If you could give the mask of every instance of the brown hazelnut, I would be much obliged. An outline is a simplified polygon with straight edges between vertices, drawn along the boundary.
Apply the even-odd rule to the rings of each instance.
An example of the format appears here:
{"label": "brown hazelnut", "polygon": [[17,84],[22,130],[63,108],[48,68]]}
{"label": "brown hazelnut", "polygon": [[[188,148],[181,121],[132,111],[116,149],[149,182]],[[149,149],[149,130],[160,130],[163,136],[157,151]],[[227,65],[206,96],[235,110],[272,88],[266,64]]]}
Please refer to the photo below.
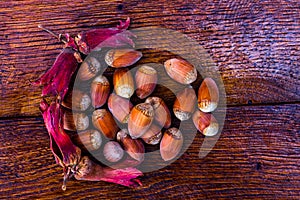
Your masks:
{"label": "brown hazelnut", "polygon": [[148,103],[141,103],[139,104],[138,104],[131,110],[128,121],[128,129],[130,136],[134,139],[141,137],[148,129],[151,125],[153,121],[154,117],[154,111],[152,106]]}
{"label": "brown hazelnut", "polygon": [[117,68],[127,67],[134,64],[142,57],[142,53],[133,49],[112,49],[108,51],[105,56],[105,61],[108,65],[112,67]]}
{"label": "brown hazelnut", "polygon": [[182,84],[189,84],[193,82],[197,79],[197,71],[195,67],[186,61],[181,59],[174,58],[166,61],[164,64],[165,69],[168,75],[174,80]]}
{"label": "brown hazelnut", "polygon": [[110,139],[114,139],[116,134],[117,133],[119,129],[113,117],[109,111],[105,109],[99,109],[94,111],[92,116],[92,120],[94,127],[101,131],[106,137]]}
{"label": "brown hazelnut", "polygon": [[125,98],[129,98],[133,95],[134,91],[134,83],[133,78],[131,72],[126,68],[122,68],[124,69],[119,69],[115,70],[113,77],[113,81],[115,93],[120,96]]}
{"label": "brown hazelnut", "polygon": [[168,161],[173,159],[179,154],[183,144],[183,138],[182,134],[180,130],[176,128],[170,128],[166,130],[162,138],[160,145],[160,150],[161,156],[163,160]]}
{"label": "brown hazelnut", "polygon": [[207,136],[213,136],[217,134],[219,129],[219,125],[213,114],[209,113],[205,113],[199,110],[197,110],[193,115],[193,122],[196,128],[203,134]]}
{"label": "brown hazelnut", "polygon": [[173,106],[173,111],[175,115],[178,119],[182,121],[187,120],[190,118],[195,109],[196,105],[197,98],[195,92],[193,88],[185,88],[185,89],[181,91],[176,94],[176,99]]}
{"label": "brown hazelnut", "polygon": [[145,65],[142,65],[137,71],[135,76],[136,88],[137,86],[136,92],[137,96],[141,99],[143,99],[150,95],[154,90],[156,86],[157,82],[157,71],[153,68],[149,66]]}
{"label": "brown hazelnut", "polygon": [[215,82],[212,78],[205,78],[200,86],[198,90],[198,107],[201,111],[206,112],[211,112],[215,110],[217,108],[219,99],[219,92],[218,87]]}

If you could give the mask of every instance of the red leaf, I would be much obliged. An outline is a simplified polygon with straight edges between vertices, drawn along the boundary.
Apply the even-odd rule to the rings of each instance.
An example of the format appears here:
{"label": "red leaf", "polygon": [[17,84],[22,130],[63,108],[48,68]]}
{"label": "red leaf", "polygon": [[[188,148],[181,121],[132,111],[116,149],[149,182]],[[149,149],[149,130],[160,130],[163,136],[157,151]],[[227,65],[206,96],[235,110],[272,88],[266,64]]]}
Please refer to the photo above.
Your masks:
{"label": "red leaf", "polygon": [[35,82],[35,84],[45,85],[44,86],[44,90],[43,88],[42,96],[51,95],[58,95],[63,99],[68,89],[71,78],[78,66],[78,64],[77,60],[74,55],[75,51],[70,48],[66,48],[62,50],[62,51],[58,56],[55,61],[52,67]]}
{"label": "red leaf", "polygon": [[[57,160],[59,164],[63,166],[63,167],[74,166],[79,163],[81,155],[81,151],[78,147],[74,145],[69,137],[65,132],[62,127],[63,127],[63,123],[62,116],[63,114],[59,103],[53,102],[49,105],[44,99],[40,105],[40,110],[42,111],[43,119],[50,137],[51,138],[50,143],[50,147]],[[55,144],[52,143],[55,142]]]}
{"label": "red leaf", "polygon": [[136,168],[130,167],[119,169],[114,169],[107,167],[103,167],[95,163],[88,158],[89,157],[84,156],[81,160],[81,161],[78,165],[77,170],[77,174],[76,172],[75,177],[77,180],[98,181],[103,181],[110,182],[130,187],[136,187],[140,185],[142,185],[140,181],[136,179],[139,176],[143,175],[141,171],[137,170]]}
{"label": "red leaf", "polygon": [[131,32],[127,30],[125,30],[129,27],[130,21],[129,17],[125,22],[120,21],[120,25],[119,25],[115,28],[105,28],[93,29],[89,31],[79,34],[78,35],[76,39],[79,49],[79,51],[85,54],[87,54],[92,51],[95,50],[99,49],[103,47],[119,47],[129,45],[134,47],[134,43],[131,38],[136,36]]}

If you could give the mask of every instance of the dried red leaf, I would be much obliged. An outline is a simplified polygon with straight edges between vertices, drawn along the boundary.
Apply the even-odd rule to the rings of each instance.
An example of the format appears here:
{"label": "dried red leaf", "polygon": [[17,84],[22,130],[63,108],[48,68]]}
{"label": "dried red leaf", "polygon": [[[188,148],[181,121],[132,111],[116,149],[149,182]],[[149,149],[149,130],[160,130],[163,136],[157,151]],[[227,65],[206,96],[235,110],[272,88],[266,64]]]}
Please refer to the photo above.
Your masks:
{"label": "dried red leaf", "polygon": [[98,181],[103,181],[110,182],[130,187],[135,187],[141,185],[142,185],[140,181],[136,179],[139,176],[143,175],[141,171],[137,170],[136,168],[130,167],[119,169],[115,169],[107,167],[103,167],[97,164],[92,161],[86,156],[84,156],[81,160],[77,167],[75,177],[77,180]]}
{"label": "dried red leaf", "polygon": [[[51,143],[50,147],[55,157],[59,164],[63,167],[73,167],[79,163],[81,155],[81,151],[78,147],[74,145],[69,137],[65,132],[63,128],[63,119],[62,121],[63,112],[61,108],[59,103],[53,101],[50,105],[43,99],[40,106],[46,127],[48,131],[49,135],[51,139]],[[52,143],[55,142],[55,144]],[[54,147],[59,147],[57,148]]]}
{"label": "dried red leaf", "polygon": [[44,85],[43,91],[42,92],[42,96],[51,95],[56,95],[60,96],[61,99],[63,99],[68,90],[71,78],[78,66],[77,58],[73,55],[76,53],[72,48],[66,48],[62,50],[62,51],[58,56],[55,61],[52,67],[35,82],[35,84]]}
{"label": "dried red leaf", "polygon": [[103,47],[119,47],[129,45],[134,47],[134,43],[131,38],[136,36],[131,32],[127,30],[125,30],[129,27],[130,23],[130,18],[126,18],[128,19],[124,22],[120,21],[120,25],[114,28],[105,28],[93,29],[83,33],[79,34],[78,35],[76,39],[77,44],[79,48],[79,51],[85,54],[87,54],[92,51],[95,50],[99,49]]}

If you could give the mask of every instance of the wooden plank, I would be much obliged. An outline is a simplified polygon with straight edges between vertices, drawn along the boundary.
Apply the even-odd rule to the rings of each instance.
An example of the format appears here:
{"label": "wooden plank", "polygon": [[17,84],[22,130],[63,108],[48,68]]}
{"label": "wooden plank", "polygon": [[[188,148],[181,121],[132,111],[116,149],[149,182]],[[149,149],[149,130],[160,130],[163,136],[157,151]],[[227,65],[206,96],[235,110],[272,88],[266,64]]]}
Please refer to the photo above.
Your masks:
{"label": "wooden plank", "polygon": [[66,192],[62,192],[60,188],[62,179],[60,167],[56,165],[49,148],[49,140],[41,118],[20,118],[0,120],[0,198],[4,199],[8,197],[32,199],[41,198],[74,199],[87,198],[95,199],[104,198],[108,199],[117,198],[133,199],[131,198],[162,199],[171,198],[180,199],[199,198],[212,199],[258,198],[279,199],[297,199],[300,194],[300,140],[299,136],[300,128],[300,104],[287,104],[286,105],[230,107],[228,110],[225,124],[222,134],[213,150],[204,159],[199,159],[198,153],[204,137],[198,134],[189,148],[179,159],[170,165],[160,170],[146,173],[142,178],[143,186],[136,189],[129,189],[121,186],[103,182],[83,182],[72,180],[68,182],[68,188]]}
{"label": "wooden plank", "polygon": [[227,95],[227,101],[229,105],[238,105],[250,103],[300,102],[300,94],[299,61],[300,31],[299,1],[264,1],[260,0],[248,1],[219,1],[215,0],[206,2],[192,1],[182,1],[174,3],[160,0],[153,3],[149,1],[132,1],[128,2],[112,1],[88,1],[68,0],[63,2],[28,0],[30,1],[0,1],[0,55],[1,59],[0,82],[1,101],[0,110],[0,116],[23,116],[38,115],[38,103],[40,99],[40,90],[31,86],[31,82],[35,80],[52,65],[61,48],[61,44],[37,28],[40,23],[57,33],[67,32],[73,34],[101,26],[111,26],[116,24],[117,20],[124,19],[129,16],[132,20],[132,29],[148,26],[158,26],[179,31],[186,34],[206,49],[219,70],[223,79]]}

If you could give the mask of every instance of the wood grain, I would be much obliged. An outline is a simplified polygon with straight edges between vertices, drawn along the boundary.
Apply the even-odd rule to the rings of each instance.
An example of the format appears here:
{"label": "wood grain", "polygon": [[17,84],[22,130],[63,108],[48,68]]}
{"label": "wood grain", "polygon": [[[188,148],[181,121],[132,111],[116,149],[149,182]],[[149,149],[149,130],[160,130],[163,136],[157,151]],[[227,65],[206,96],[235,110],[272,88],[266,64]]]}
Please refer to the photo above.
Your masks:
{"label": "wood grain", "polygon": [[29,0],[25,1],[0,1],[0,53],[1,59],[0,84],[1,97],[0,116],[39,116],[38,105],[40,98],[40,89],[31,86],[31,82],[35,80],[52,65],[62,46],[59,42],[36,27],[41,24],[57,33],[67,33],[75,34],[79,32],[102,26],[106,27],[116,25],[118,19],[124,19],[129,16],[132,20],[131,29],[148,26],[159,26],[178,31],[187,35],[205,48],[220,71],[225,87],[227,95],[227,103],[231,105],[258,104],[262,103],[266,104],[282,102],[299,102],[300,98],[299,52],[300,40],[300,24],[299,1],[272,1],[268,0],[234,1],[177,1],[173,3],[166,1],[158,1],[154,3],[150,1],[84,1],[70,0],[62,2]]}
{"label": "wood grain", "polygon": [[[0,199],[131,199],[135,198],[152,199],[298,199],[300,195],[300,82],[300,4],[298,0],[229,0],[151,1],[91,0],[85,1],[73,0],[59,1],[22,0],[18,1],[0,1],[0,168]],[[128,17],[132,18],[131,30],[148,26],[158,26],[185,34],[205,49],[219,71],[225,86],[228,109],[223,131],[213,150],[205,158],[199,159],[198,154],[205,137],[198,134],[188,149],[178,160],[163,169],[146,173],[141,179],[144,185],[140,188],[132,189],[104,182],[90,182],[69,180],[67,192],[61,192],[62,170],[55,162],[49,148],[49,139],[38,109],[41,88],[32,87],[31,82],[35,80],[52,65],[63,45],[36,27],[41,24],[57,33],[67,33],[74,34],[94,28],[115,26],[118,20],[123,20]],[[164,59],[164,54],[153,51],[153,55],[159,63]]]}
{"label": "wood grain", "polygon": [[216,145],[206,158],[199,159],[198,153],[204,137],[198,134],[189,148],[182,157],[170,165],[158,171],[148,172],[141,178],[143,186],[136,189],[129,189],[121,186],[103,182],[89,182],[72,180],[68,182],[68,188],[66,192],[62,192],[60,188],[62,179],[61,168],[56,164],[48,146],[49,139],[41,118],[26,118],[6,119],[0,121],[0,183],[1,187],[0,194],[1,199],[9,197],[16,199],[24,198],[29,199],[81,199],[85,198],[94,199],[104,198],[109,199],[130,199],[134,198],[155,199],[173,198],[178,199],[242,199],[264,198],[271,199],[296,199],[300,194],[300,158],[300,139],[299,135],[300,127],[300,106],[293,104],[265,106],[254,106],[232,107],[228,109],[226,122],[222,133]]}

